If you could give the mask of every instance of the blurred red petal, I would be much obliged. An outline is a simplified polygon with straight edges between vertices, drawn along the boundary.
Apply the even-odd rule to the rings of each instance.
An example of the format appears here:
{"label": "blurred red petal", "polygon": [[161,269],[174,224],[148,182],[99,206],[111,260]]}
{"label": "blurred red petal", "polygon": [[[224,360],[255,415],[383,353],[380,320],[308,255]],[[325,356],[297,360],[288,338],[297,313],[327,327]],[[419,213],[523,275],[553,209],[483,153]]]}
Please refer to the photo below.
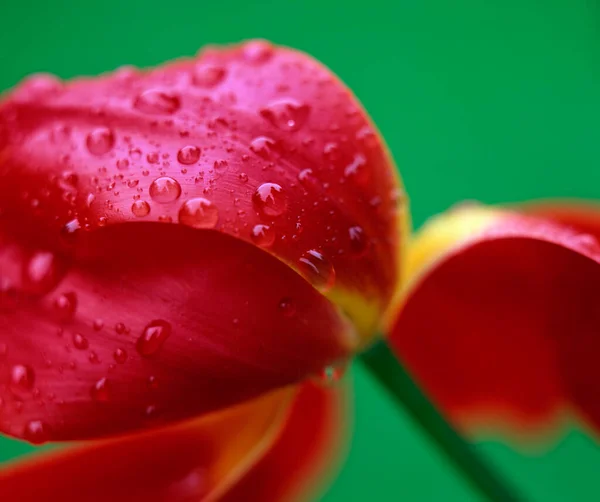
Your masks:
{"label": "blurred red petal", "polygon": [[91,442],[59,452],[48,452],[0,470],[0,499],[5,500],[18,500],[22,502],[32,502],[52,500],[97,502],[116,501],[177,502],[213,499],[248,470],[269,449],[285,422],[292,391],[283,391],[205,417],[167,428],[118,439]]}
{"label": "blurred red petal", "polygon": [[596,308],[600,299],[600,249],[595,238],[576,225],[567,225],[564,219],[558,223],[540,217],[545,211],[537,210],[537,217],[520,215],[514,212],[467,208],[441,216],[425,227],[412,246],[410,264],[413,281],[407,289],[405,300],[391,332],[391,343],[398,354],[425,388],[446,412],[462,426],[482,429],[498,426],[520,431],[536,426],[538,433],[544,426],[551,427],[574,405],[579,405],[582,411],[596,426],[600,426],[599,376],[595,357],[599,352],[600,311]]}
{"label": "blurred red petal", "polygon": [[353,95],[330,71],[302,53],[256,41],[223,49],[209,48],[194,59],[182,60],[144,72],[129,68],[95,79],[80,79],[66,84],[36,76],[12,92],[0,106],[0,208],[16,233],[50,249],[77,244],[77,234],[122,222],[177,222],[197,228],[213,228],[262,247],[300,272],[349,312],[365,336],[371,335],[395,288],[399,242],[398,226],[404,224],[404,203],[392,161],[376,130]]}
{"label": "blurred red petal", "polygon": [[[327,364],[348,357],[355,342],[352,328],[344,321],[337,308],[285,264],[247,243],[219,232],[194,230],[184,226],[143,223],[135,225],[112,225],[81,235],[76,253],[71,256],[19,245],[10,237],[0,234],[0,268],[2,280],[0,298],[0,428],[3,432],[35,442],[93,437],[148,426],[153,426],[221,408],[318,373]],[[42,295],[35,286],[40,280],[46,285]]]}
{"label": "blurred red petal", "polygon": [[249,502],[306,500],[318,497],[319,485],[326,481],[344,451],[343,445],[347,430],[348,413],[346,409],[348,404],[345,390],[342,386],[324,387],[309,383],[303,385],[295,399],[285,426],[274,444],[255,466],[228,491],[220,502],[234,502],[243,500]]}

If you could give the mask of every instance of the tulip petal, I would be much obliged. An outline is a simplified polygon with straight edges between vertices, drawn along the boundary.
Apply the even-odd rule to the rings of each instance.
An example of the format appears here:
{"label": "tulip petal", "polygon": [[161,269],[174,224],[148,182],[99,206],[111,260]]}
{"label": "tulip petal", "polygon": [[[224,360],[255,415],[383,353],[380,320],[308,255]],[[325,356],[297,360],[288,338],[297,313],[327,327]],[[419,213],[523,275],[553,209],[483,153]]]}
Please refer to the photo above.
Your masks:
{"label": "tulip petal", "polygon": [[335,306],[286,265],[260,249],[219,232],[191,229],[185,226],[139,223],[133,232],[130,224],[114,225],[81,235],[76,254],[68,257],[45,250],[25,248],[0,233],[0,269],[2,277],[0,299],[0,430],[36,443],[52,440],[80,439],[128,431],[219,409],[318,373],[328,364],[349,357],[354,331]]}
{"label": "tulip petal", "polygon": [[527,208],[521,212],[480,207],[460,208],[432,220],[413,241],[409,254],[408,272],[411,277],[406,286],[403,302],[390,332],[390,343],[415,377],[451,419],[464,429],[483,432],[491,427],[510,433],[551,431],[571,411],[584,416],[596,429],[600,426],[599,387],[600,378],[596,357],[600,352],[598,334],[600,311],[596,308],[600,299],[600,249],[593,228],[600,229],[600,212],[588,212],[583,220],[581,209],[574,212],[565,207],[548,205]]}
{"label": "tulip petal", "polygon": [[305,276],[308,280],[346,310],[366,339],[371,336],[395,289],[402,235],[397,229],[406,227],[405,203],[394,166],[376,130],[353,95],[331,72],[304,54],[258,41],[222,49],[208,48],[196,58],[179,61],[144,72],[129,67],[96,79],[79,79],[65,84],[47,77],[35,77],[15,89],[0,106],[0,210],[20,239],[33,239],[39,246],[56,249],[77,245],[77,235],[126,221],[176,222],[196,228],[213,228],[260,246]]}
{"label": "tulip petal", "polygon": [[[284,428],[270,449],[253,468],[232,487],[220,501],[225,502],[233,502],[243,500],[249,502],[310,500],[318,498],[319,485],[331,477],[332,469],[343,451],[343,445],[346,434],[347,406],[346,388],[340,387],[324,387],[308,383],[303,385],[294,402]],[[312,492],[313,497],[306,492]]]}
{"label": "tulip petal", "polygon": [[122,501],[143,500],[149,502],[173,502],[199,500],[214,500],[219,493],[245,473],[272,445],[285,423],[293,390],[284,390],[235,407],[177,425],[118,439],[89,442],[57,452],[50,452],[30,458],[0,471],[0,497],[4,500],[17,499],[24,502],[32,502],[49,500],[103,502],[107,500]]}

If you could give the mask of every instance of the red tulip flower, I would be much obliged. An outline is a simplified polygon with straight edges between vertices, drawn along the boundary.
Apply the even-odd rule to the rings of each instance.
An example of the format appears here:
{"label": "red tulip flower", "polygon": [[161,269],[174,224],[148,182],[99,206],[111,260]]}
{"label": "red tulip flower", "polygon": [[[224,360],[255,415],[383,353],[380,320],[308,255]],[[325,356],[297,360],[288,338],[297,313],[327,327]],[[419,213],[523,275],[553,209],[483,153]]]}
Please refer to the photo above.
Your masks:
{"label": "red tulip flower", "polygon": [[241,46],[203,51],[200,56],[142,72],[128,67],[109,75],[63,83],[49,77],[34,77],[6,95],[0,107],[0,431],[37,444],[49,441],[97,440],[2,472],[0,494],[18,496],[19,500],[241,500],[234,494],[241,490],[244,500],[290,500],[302,482],[325,469],[319,459],[333,448],[342,432],[338,417],[344,402],[342,389],[321,388],[313,380],[334,377],[348,359],[371,341],[395,291],[399,268],[404,201],[395,168],[375,129],[351,92],[328,70],[304,54],[255,41]]}
{"label": "red tulip flower", "polygon": [[[595,431],[600,425],[596,368],[600,266],[600,211],[541,206],[512,209],[461,208],[437,218],[409,242],[406,201],[392,161],[377,131],[351,92],[323,66],[302,53],[252,41],[241,46],[204,50],[199,56],[146,71],[126,67],[109,75],[63,83],[51,77],[32,77],[0,101],[0,432],[35,443],[78,440],[82,443],[15,464],[0,471],[0,496],[19,500],[286,501],[308,496],[305,489],[328,472],[344,437],[345,386],[325,386],[317,381],[334,379],[348,361],[385,332],[394,351],[448,419],[464,434],[494,426],[513,432],[548,429],[569,415],[583,418]],[[451,450],[450,442],[439,435],[441,445]]]}

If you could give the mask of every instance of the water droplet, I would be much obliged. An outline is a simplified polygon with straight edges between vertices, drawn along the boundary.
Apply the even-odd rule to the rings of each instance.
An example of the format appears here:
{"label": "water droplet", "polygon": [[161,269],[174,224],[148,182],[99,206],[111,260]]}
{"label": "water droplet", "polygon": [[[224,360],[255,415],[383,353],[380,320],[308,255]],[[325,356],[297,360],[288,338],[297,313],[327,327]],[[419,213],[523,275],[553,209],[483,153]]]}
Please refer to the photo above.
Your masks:
{"label": "water droplet", "polygon": [[354,226],[349,228],[348,233],[349,234],[350,246],[351,251],[354,256],[361,256],[367,251],[368,245],[368,240],[366,235],[362,227],[358,226]]}
{"label": "water droplet", "polygon": [[301,170],[298,175],[298,179],[302,185],[306,186],[307,187],[312,187],[316,185],[316,179],[314,176],[312,169],[309,168]]}
{"label": "water droplet", "polygon": [[145,201],[139,200],[137,200],[132,204],[131,209],[132,213],[137,217],[143,217],[147,216],[150,212],[150,205]]}
{"label": "water droplet", "polygon": [[93,400],[100,402],[107,402],[110,398],[110,384],[106,377],[103,377],[93,384],[90,393]]}
{"label": "water droplet", "polygon": [[74,347],[79,350],[84,350],[88,348],[89,347],[89,343],[87,339],[82,334],[78,333],[74,333],[72,338]]}
{"label": "water droplet", "polygon": [[194,69],[192,77],[192,83],[197,86],[206,88],[210,88],[215,86],[221,82],[225,78],[226,72],[225,68],[209,64],[199,64]]}
{"label": "water droplet", "polygon": [[120,322],[116,323],[114,328],[117,334],[123,334],[125,333],[127,328],[126,327],[124,323]]}
{"label": "water droplet", "polygon": [[248,175],[245,173],[243,172],[239,174],[239,178],[241,182],[245,183],[248,182]]}
{"label": "water droplet", "polygon": [[129,155],[132,160],[135,161],[139,160],[141,158],[142,154],[141,150],[138,148],[131,148],[129,151]]}
{"label": "water droplet", "polygon": [[299,269],[306,279],[316,288],[323,292],[329,291],[335,282],[335,271],[333,266],[323,254],[316,250],[312,249],[303,254],[299,261]]}
{"label": "water droplet", "polygon": [[369,171],[368,173],[366,158],[361,154],[356,154],[353,159],[351,163],[346,166],[344,170],[344,174],[347,178],[351,178],[355,180],[358,184],[364,184],[368,182],[369,178]]}
{"label": "water droplet", "polygon": [[29,98],[38,98],[52,94],[54,94],[61,90],[62,86],[61,81],[55,76],[50,74],[41,73],[28,76],[21,85],[16,88],[15,92],[18,97]]}
{"label": "water droplet", "polygon": [[37,294],[45,294],[52,290],[57,284],[60,278],[61,273],[57,257],[53,253],[40,251],[32,255],[25,267],[23,275],[24,282],[28,290]]}
{"label": "water droplet", "polygon": [[344,376],[347,368],[345,364],[341,364],[337,365],[329,365],[322,369],[318,376],[318,380],[321,385],[329,386],[335,384],[341,380]]}
{"label": "water droplet", "polygon": [[136,345],[136,349],[142,356],[147,357],[151,356],[157,353],[170,335],[172,329],[170,323],[163,320],[154,320],[148,324],[139,338]]}
{"label": "water droplet", "polygon": [[178,199],[181,194],[181,185],[173,178],[164,176],[156,179],[152,182],[149,188],[149,193],[153,200],[159,203],[169,203]]}
{"label": "water droplet", "polygon": [[100,127],[89,133],[86,138],[86,147],[91,154],[98,156],[108,153],[114,147],[115,141],[114,133],[109,129],[105,127]]}
{"label": "water droplet", "polygon": [[145,412],[146,418],[150,419],[154,419],[155,418],[159,415],[159,411],[156,405],[150,405],[146,407]]}
{"label": "water droplet", "polygon": [[279,311],[286,317],[293,317],[296,312],[296,306],[292,299],[288,297],[284,297],[280,302],[278,306]]}
{"label": "water droplet", "polygon": [[78,185],[79,179],[78,175],[70,171],[66,171],[62,173],[61,180],[62,184],[66,185],[66,187],[70,188],[74,188]]}
{"label": "water droplet", "polygon": [[253,242],[257,245],[261,247],[270,247],[274,243],[276,234],[274,230],[271,226],[260,224],[256,224],[253,228],[251,232],[251,238]]}
{"label": "water droplet", "polygon": [[81,225],[78,219],[76,218],[66,223],[61,230],[61,237],[67,242],[71,243],[75,240],[81,229]]}
{"label": "water droplet", "polygon": [[299,130],[303,126],[307,119],[311,108],[308,105],[300,103],[293,99],[289,98],[275,101],[271,103],[266,107],[260,110],[260,115],[267,120],[273,125],[281,130],[291,132]]}
{"label": "water droplet", "polygon": [[158,389],[158,381],[156,377],[154,376],[149,376],[147,382],[147,386],[150,390],[154,390]]}
{"label": "water droplet", "polygon": [[276,149],[276,142],[272,139],[268,137],[264,136],[260,136],[252,139],[250,146],[250,150],[261,157],[265,159],[269,159],[272,151]]}
{"label": "water droplet", "polygon": [[124,170],[128,169],[130,164],[128,159],[119,159],[116,163],[117,168],[120,170]]}
{"label": "water droplet", "polygon": [[17,388],[23,390],[27,391],[32,389],[34,385],[35,381],[35,372],[30,366],[18,364],[11,367],[10,380],[12,385]]}
{"label": "water droplet", "polygon": [[174,114],[181,106],[180,98],[175,94],[168,91],[153,89],[144,92],[137,97],[134,102],[134,108],[146,114]]}
{"label": "water droplet", "polygon": [[270,217],[276,217],[281,215],[287,210],[287,197],[283,189],[280,185],[273,183],[262,183],[256,190],[252,198],[255,208],[264,215]]}
{"label": "water droplet", "polygon": [[100,331],[104,326],[104,321],[101,319],[95,319],[93,323],[93,329],[96,331]]}
{"label": "water droplet", "polygon": [[324,157],[331,162],[335,162],[335,161],[339,160],[340,154],[340,149],[338,144],[334,142],[330,142],[325,144],[323,152]]}
{"label": "water droplet", "polygon": [[253,40],[245,43],[242,50],[244,59],[251,64],[262,64],[269,60],[273,55],[274,51],[273,46],[269,42],[262,40]]}
{"label": "water droplet", "polygon": [[378,142],[377,137],[373,130],[368,126],[363,126],[356,134],[356,139],[361,142],[368,148],[373,148],[377,146]]}
{"label": "water droplet", "polygon": [[127,186],[130,188],[134,188],[138,186],[139,182],[139,180],[135,179],[131,179],[127,181]]}
{"label": "water droplet", "polygon": [[152,153],[148,153],[146,157],[148,163],[153,164],[158,164],[160,161],[160,157],[158,152],[150,152]]}
{"label": "water droplet", "polygon": [[88,360],[92,363],[94,364],[98,364],[101,362],[97,353],[93,351],[91,351],[88,356]]}
{"label": "water droplet", "polygon": [[184,203],[179,212],[179,223],[196,228],[214,228],[217,224],[219,216],[218,208],[210,201],[204,198],[199,197],[197,198],[190,199]]}
{"label": "water droplet", "polygon": [[54,304],[54,309],[57,315],[61,321],[67,321],[71,319],[74,315],[76,311],[78,302],[77,295],[73,292],[68,292],[62,294],[55,299]]}
{"label": "water droplet", "polygon": [[32,420],[27,423],[24,430],[23,437],[24,439],[32,444],[39,445],[44,443],[50,440],[51,436],[51,430],[49,426],[45,422],[38,420]]}
{"label": "water droplet", "polygon": [[196,146],[189,145],[180,149],[177,154],[177,159],[179,163],[186,165],[190,165],[195,163],[199,160],[201,152],[200,148]]}
{"label": "water droplet", "polygon": [[122,364],[126,362],[128,356],[125,350],[121,348],[117,348],[114,353],[113,355],[114,359],[117,363]]}
{"label": "water droplet", "polygon": [[219,159],[214,161],[213,165],[214,169],[218,172],[220,171],[221,172],[225,170],[228,166],[228,164],[227,160],[223,159]]}
{"label": "water droplet", "polygon": [[94,194],[90,193],[87,196],[86,200],[86,204],[88,208],[90,208],[96,198]]}

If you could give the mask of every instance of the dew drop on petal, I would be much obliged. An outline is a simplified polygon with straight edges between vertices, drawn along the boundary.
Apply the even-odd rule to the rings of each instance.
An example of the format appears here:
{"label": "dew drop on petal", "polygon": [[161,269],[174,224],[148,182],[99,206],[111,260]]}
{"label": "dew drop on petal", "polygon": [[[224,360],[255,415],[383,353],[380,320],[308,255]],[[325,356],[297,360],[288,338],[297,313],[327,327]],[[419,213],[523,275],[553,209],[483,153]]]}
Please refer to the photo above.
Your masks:
{"label": "dew drop on petal", "polygon": [[181,106],[181,102],[179,96],[168,91],[154,89],[150,89],[137,96],[132,106],[143,113],[150,114],[174,114]]}
{"label": "dew drop on petal", "polygon": [[93,321],[93,329],[96,331],[100,331],[104,326],[104,321],[101,319],[97,319]]}
{"label": "dew drop on petal", "polygon": [[245,183],[248,182],[248,175],[245,173],[243,172],[239,174],[239,178],[241,182]]}
{"label": "dew drop on petal", "polygon": [[259,156],[265,159],[270,159],[272,151],[276,148],[276,144],[275,140],[265,136],[260,136],[253,139],[250,144],[250,150]]}
{"label": "dew drop on petal", "polygon": [[99,156],[108,153],[114,147],[115,141],[114,133],[109,128],[103,127],[95,129],[88,134],[86,138],[86,146],[88,150],[92,155]]}
{"label": "dew drop on petal", "polygon": [[149,376],[147,380],[147,385],[148,389],[153,390],[159,389],[158,388],[158,381],[156,377],[154,376]]}
{"label": "dew drop on petal", "polygon": [[299,130],[305,123],[309,115],[310,109],[308,105],[300,103],[292,98],[287,99],[282,99],[271,102],[268,106],[260,110],[260,115],[280,130],[291,132]]}
{"label": "dew drop on petal", "polygon": [[77,295],[73,292],[68,292],[60,295],[55,299],[54,304],[54,310],[61,321],[67,321],[71,319],[74,315],[77,309],[78,300],[77,299]]}
{"label": "dew drop on petal", "polygon": [[261,247],[270,247],[274,243],[275,239],[275,232],[273,228],[268,225],[258,224],[253,227],[251,234],[251,238],[252,242]]}
{"label": "dew drop on petal", "polygon": [[357,257],[362,256],[367,251],[368,245],[368,240],[366,235],[362,227],[358,226],[351,226],[348,231],[350,245],[350,249],[352,254]]}
{"label": "dew drop on petal", "polygon": [[91,397],[96,401],[101,402],[107,402],[110,398],[110,384],[107,378],[103,377],[96,381],[92,386],[90,392]]}
{"label": "dew drop on petal", "polygon": [[89,343],[86,337],[79,333],[74,333],[72,338],[74,347],[79,350],[84,350],[88,348],[89,347]]}
{"label": "dew drop on petal", "polygon": [[142,151],[138,148],[130,148],[129,153],[130,158],[134,161],[136,161],[140,159],[142,155]]}
{"label": "dew drop on petal", "polygon": [[114,359],[117,363],[122,364],[126,362],[128,356],[125,350],[121,348],[117,348],[114,353],[113,355]]}
{"label": "dew drop on petal", "polygon": [[262,183],[256,190],[252,197],[253,203],[256,209],[265,216],[272,217],[276,217],[281,215],[287,210],[287,197],[282,187],[275,183]]}
{"label": "dew drop on petal", "polygon": [[51,436],[51,430],[49,426],[44,422],[40,420],[31,420],[26,424],[23,435],[23,438],[27,441],[32,444],[39,445],[45,443],[50,440]]}
{"label": "dew drop on petal", "polygon": [[254,40],[248,42],[243,45],[242,52],[244,58],[248,63],[256,65],[266,63],[273,55],[274,51],[273,47],[269,42],[262,40]]}
{"label": "dew drop on petal", "polygon": [[169,322],[162,320],[152,320],[145,328],[137,341],[136,348],[139,354],[145,357],[151,356],[157,353],[171,334],[172,329]]}
{"label": "dew drop on petal", "polygon": [[298,267],[303,276],[316,288],[323,292],[330,290],[335,282],[335,271],[333,266],[329,260],[319,251],[313,249],[304,253],[299,260]]}
{"label": "dew drop on petal", "polygon": [[164,176],[156,179],[152,182],[149,188],[150,197],[156,202],[161,203],[169,203],[178,199],[181,194],[181,186],[176,180],[170,177]]}
{"label": "dew drop on petal", "polygon": [[193,69],[192,82],[193,84],[199,87],[207,88],[211,88],[222,82],[226,75],[226,71],[225,67],[208,64],[199,64]]}
{"label": "dew drop on petal", "polygon": [[190,199],[183,204],[179,212],[179,223],[195,228],[206,228],[204,229],[214,228],[217,224],[219,216],[218,208],[210,201],[201,197]]}
{"label": "dew drop on petal", "polygon": [[81,229],[81,225],[78,219],[74,218],[66,223],[61,230],[61,236],[66,242],[70,243],[74,242],[78,235]]}
{"label": "dew drop on petal", "polygon": [[143,217],[147,216],[150,212],[150,205],[145,201],[141,200],[137,200],[132,204],[131,209],[132,213],[137,217]]}
{"label": "dew drop on petal", "polygon": [[160,157],[158,152],[150,152],[152,153],[148,153],[146,157],[148,163],[153,164],[158,164],[160,161]]}
{"label": "dew drop on petal", "polygon": [[279,311],[286,317],[293,317],[296,312],[296,306],[293,300],[288,297],[284,297],[279,303],[278,307]]}
{"label": "dew drop on petal", "polygon": [[130,163],[128,159],[119,159],[116,163],[117,169],[121,170],[125,170],[129,168]]}
{"label": "dew drop on petal", "polygon": [[41,251],[33,254],[26,264],[23,273],[24,282],[28,290],[38,294],[45,294],[54,288],[57,284],[60,278],[60,267],[56,255],[50,252]]}
{"label": "dew drop on petal", "polygon": [[125,333],[127,328],[126,327],[124,323],[120,322],[116,323],[114,328],[117,334],[123,334]]}
{"label": "dew drop on petal", "polygon": [[190,165],[195,163],[199,160],[201,152],[200,148],[192,145],[188,145],[180,149],[177,154],[177,158],[178,162],[184,165]]}
{"label": "dew drop on petal", "polygon": [[27,365],[17,364],[12,366],[10,374],[10,381],[13,386],[18,389],[23,390],[30,390],[33,388],[35,381],[35,373],[33,369]]}

